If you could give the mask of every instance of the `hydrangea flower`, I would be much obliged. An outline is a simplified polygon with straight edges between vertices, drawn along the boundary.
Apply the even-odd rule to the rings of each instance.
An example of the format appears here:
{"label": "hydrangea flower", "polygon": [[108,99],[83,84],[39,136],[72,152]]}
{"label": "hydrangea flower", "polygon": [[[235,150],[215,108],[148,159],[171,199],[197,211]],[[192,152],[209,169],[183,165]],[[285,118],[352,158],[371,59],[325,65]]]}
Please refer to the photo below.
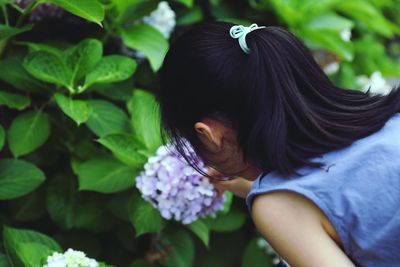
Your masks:
{"label": "hydrangea flower", "polygon": [[143,22],[153,27],[163,34],[165,38],[169,38],[176,24],[176,17],[175,13],[170,7],[167,1],[161,1],[158,5],[157,9],[152,12],[147,16],[143,17]]}
{"label": "hydrangea flower", "polygon": [[47,257],[47,263],[42,267],[100,267],[99,263],[95,260],[87,257],[84,252],[78,251],[76,251],[70,248],[64,253],[55,252],[51,255]]}
{"label": "hydrangea flower", "polygon": [[369,94],[374,95],[384,95],[389,94],[392,89],[392,86],[383,78],[382,74],[378,71],[376,71],[369,77],[362,75],[357,77],[356,82],[362,89],[363,92],[367,92],[369,89]]}
{"label": "hydrangea flower", "polygon": [[[136,179],[136,186],[141,193],[143,198],[149,202],[160,211],[162,217],[169,220],[172,219],[180,221],[184,224],[188,224],[200,218],[208,216],[215,217],[216,212],[223,209],[226,198],[225,194],[219,195],[217,189],[212,185],[208,179],[202,176],[188,164],[186,162],[181,155],[179,155],[172,145],[168,145],[159,147],[155,156],[149,158],[147,163],[145,164],[144,169]],[[206,171],[204,164],[197,156],[199,168]],[[196,157],[195,153],[191,147],[189,147],[191,155]]]}
{"label": "hydrangea flower", "polygon": [[[61,17],[63,14],[63,9],[52,4],[45,3],[37,6],[29,15],[29,21],[33,22],[35,21],[39,21],[46,17],[50,17],[57,18]],[[14,3],[18,5],[22,8],[26,8],[32,1],[33,0],[13,0]]]}

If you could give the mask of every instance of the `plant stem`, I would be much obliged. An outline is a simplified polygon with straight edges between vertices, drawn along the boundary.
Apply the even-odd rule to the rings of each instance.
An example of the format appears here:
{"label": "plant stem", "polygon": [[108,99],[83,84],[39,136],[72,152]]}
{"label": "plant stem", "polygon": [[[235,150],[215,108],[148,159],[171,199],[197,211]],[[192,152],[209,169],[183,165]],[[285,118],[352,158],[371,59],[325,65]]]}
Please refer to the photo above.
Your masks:
{"label": "plant stem", "polygon": [[108,41],[109,37],[113,34],[116,26],[116,23],[112,22],[114,23],[111,23],[109,27],[108,27],[106,32],[101,39],[101,42],[104,44]]}
{"label": "plant stem", "polygon": [[11,2],[10,5],[19,12],[22,13],[23,13],[24,10],[16,4]]}
{"label": "plant stem", "polygon": [[[36,6],[37,5],[41,3],[36,0],[32,0],[32,1],[23,11],[17,21],[14,27],[16,28],[20,27],[26,17]],[[9,45],[14,38],[14,35],[13,37],[6,39],[4,44],[3,49],[0,54],[0,58],[4,55],[8,54],[6,53],[9,48]]]}
{"label": "plant stem", "polygon": [[[9,23],[8,14],[5,6],[3,6],[1,7],[4,18],[5,23],[8,27],[9,25]],[[0,41],[0,58],[1,56],[5,50],[7,43],[7,38],[5,39]]]}
{"label": "plant stem", "polygon": [[[118,22],[119,22],[119,16],[113,17],[110,18],[109,13],[108,11],[103,22],[105,31],[106,31],[102,38],[101,37],[101,42],[104,44],[108,41],[109,37],[113,34]],[[113,3],[110,4],[105,6],[105,8],[107,11],[112,9],[115,8],[115,4]],[[109,20],[109,21],[107,20],[108,18]]]}
{"label": "plant stem", "polygon": [[36,5],[41,4],[34,0],[24,9],[24,10],[18,19],[15,26],[16,28],[20,27],[26,17],[36,6]]}
{"label": "plant stem", "polygon": [[2,7],[2,11],[4,18],[5,23],[8,27],[9,26],[9,22],[8,15],[6,8],[6,6],[2,6],[1,9]]}

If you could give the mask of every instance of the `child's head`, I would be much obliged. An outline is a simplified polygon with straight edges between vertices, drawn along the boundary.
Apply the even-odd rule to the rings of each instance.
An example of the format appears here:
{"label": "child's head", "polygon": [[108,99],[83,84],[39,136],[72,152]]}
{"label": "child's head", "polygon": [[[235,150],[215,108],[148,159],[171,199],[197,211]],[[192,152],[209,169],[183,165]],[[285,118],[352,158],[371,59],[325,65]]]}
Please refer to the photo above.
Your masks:
{"label": "child's head", "polygon": [[247,54],[240,48],[238,41],[230,36],[229,29],[236,24],[221,22],[212,22],[199,25],[181,35],[170,47],[160,71],[161,92],[159,96],[163,126],[180,153],[184,153],[184,144],[181,137],[186,138],[207,163],[224,174],[243,176],[251,176],[260,171],[279,170],[283,175],[292,174],[295,167],[303,165],[321,166],[307,160],[328,151],[347,145],[367,132],[361,129],[367,122],[351,125],[352,115],[372,108],[371,103],[375,101],[379,104],[380,97],[370,97],[360,91],[344,90],[333,85],[306,48],[293,34],[281,28],[272,26],[255,30],[247,34],[246,41],[251,53]]}

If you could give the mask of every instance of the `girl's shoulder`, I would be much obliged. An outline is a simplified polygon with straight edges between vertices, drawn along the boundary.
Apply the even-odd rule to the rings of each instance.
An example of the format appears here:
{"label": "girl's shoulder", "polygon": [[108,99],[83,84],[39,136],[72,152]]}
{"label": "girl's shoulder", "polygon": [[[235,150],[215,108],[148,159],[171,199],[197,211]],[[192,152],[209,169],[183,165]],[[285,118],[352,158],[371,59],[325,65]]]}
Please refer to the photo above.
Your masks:
{"label": "girl's shoulder", "polygon": [[332,193],[334,198],[337,195],[335,189],[348,189],[355,188],[367,190],[372,190],[373,186],[384,187],[393,182],[400,181],[400,113],[396,113],[380,130],[366,137],[359,139],[349,146],[338,150],[332,151],[312,160],[316,162],[320,162],[325,165],[321,168],[303,167],[296,170],[302,175],[285,178],[280,176],[278,172],[274,171],[267,173],[262,173],[254,180],[250,191],[246,197],[246,203],[251,213],[251,203],[254,197],[258,194],[287,188],[317,192],[329,191],[324,195],[328,196],[328,192]]}
{"label": "girl's shoulder", "polygon": [[[357,182],[357,179],[349,179],[357,173],[359,177],[367,176],[366,179],[374,174],[378,174],[386,169],[387,170],[400,164],[400,113],[395,113],[385,124],[380,130],[370,135],[355,141],[350,145],[344,148],[329,152],[319,157],[311,159],[310,161],[321,162],[325,165],[321,168],[303,167],[296,170],[302,175],[298,176],[291,176],[287,178],[281,177],[278,172],[274,171],[260,174],[254,181],[250,192],[260,190],[271,190],[277,186],[281,186],[298,185],[302,184],[310,186],[328,184],[329,186],[340,183],[342,177],[347,183]],[[247,195],[247,201],[251,200],[251,196]]]}
{"label": "girl's shoulder", "polygon": [[290,191],[304,196],[322,210],[335,229],[343,243],[345,252],[363,266],[392,266],[390,265],[375,264],[385,258],[390,262],[400,261],[400,239],[394,240],[392,236],[400,236],[400,216],[393,217],[393,214],[400,214],[400,114],[396,114],[378,131],[364,138],[358,140],[346,148],[330,152],[315,160],[325,163],[325,167],[320,169],[304,167],[297,170],[303,175],[299,177],[282,178],[277,172],[271,172],[258,176],[246,198],[246,203],[251,214],[251,203],[257,195],[283,190]]}

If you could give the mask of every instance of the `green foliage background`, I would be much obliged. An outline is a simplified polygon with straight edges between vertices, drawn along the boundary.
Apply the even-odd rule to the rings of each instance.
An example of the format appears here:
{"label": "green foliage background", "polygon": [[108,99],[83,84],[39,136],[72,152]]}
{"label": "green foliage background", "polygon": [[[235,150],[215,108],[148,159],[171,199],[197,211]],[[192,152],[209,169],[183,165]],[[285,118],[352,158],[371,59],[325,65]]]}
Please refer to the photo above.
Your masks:
{"label": "green foliage background", "polygon": [[[141,23],[141,19],[157,7],[158,0],[35,0],[23,10],[10,0],[0,0],[0,223],[2,227],[2,242],[0,246],[0,267],[13,266],[41,266],[47,255],[54,251],[63,251],[70,247],[84,251],[90,256],[113,266],[162,266],[185,267],[193,266],[222,267],[241,266],[245,267],[272,266],[271,259],[256,244],[257,234],[242,199],[234,199],[216,219],[207,218],[185,226],[175,222],[164,220],[155,209],[142,199],[134,186],[134,179],[148,159],[162,143],[159,134],[159,119],[153,94],[158,88],[157,74],[170,41],[150,25]],[[175,38],[190,25],[203,21],[222,20],[249,25],[255,22],[261,25],[280,25],[286,27],[300,37],[313,52],[320,57],[319,63],[324,67],[333,62],[340,64],[340,69],[330,77],[339,85],[356,89],[355,77],[380,71],[384,77],[400,78],[400,16],[400,0],[235,0],[178,0],[169,2],[177,17],[177,26],[171,39]],[[51,3],[64,9],[67,13],[60,19],[47,19],[31,24],[27,18],[41,3]],[[121,47],[141,52],[146,58],[128,56]],[[346,30],[353,32],[350,42],[341,36]]]}

